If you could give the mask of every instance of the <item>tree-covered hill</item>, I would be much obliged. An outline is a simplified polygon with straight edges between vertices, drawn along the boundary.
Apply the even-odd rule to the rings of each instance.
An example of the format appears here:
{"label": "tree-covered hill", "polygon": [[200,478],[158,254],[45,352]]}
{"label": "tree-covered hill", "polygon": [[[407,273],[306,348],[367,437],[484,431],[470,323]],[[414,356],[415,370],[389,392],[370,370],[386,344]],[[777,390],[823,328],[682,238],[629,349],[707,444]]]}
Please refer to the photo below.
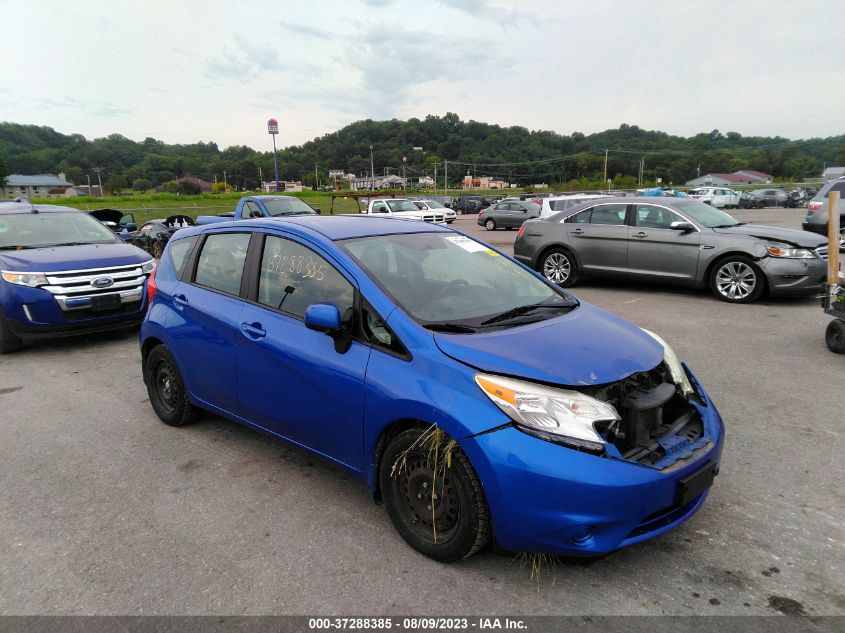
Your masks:
{"label": "tree-covered hill", "polygon": [[[820,175],[824,165],[845,164],[845,136],[793,141],[780,137],[744,137],[734,131],[723,134],[717,130],[685,138],[626,124],[600,133],[563,135],[549,131],[532,131],[520,126],[505,127],[474,121],[463,121],[454,113],[443,116],[382,121],[362,120],[298,146],[280,150],[281,177],[314,184],[316,167],[321,181],[326,182],[328,169],[340,169],[361,176],[370,172],[370,144],[376,173],[402,173],[403,156],[408,176],[433,175],[437,167],[438,182],[443,183],[444,162],[448,162],[449,182],[454,186],[465,173],[494,176],[523,184],[538,182],[561,183],[579,179],[602,179],[605,151],[608,150],[608,176],[637,177],[642,159],[645,181],[660,177],[666,182],[682,183],[700,173],[755,169],[792,181]],[[117,134],[91,141],[78,134],[62,134],[48,127],[0,122],[0,173],[65,173],[69,180],[80,185],[99,167],[104,185],[113,190],[132,188],[144,190],[187,173],[209,180],[225,178],[239,188],[257,188],[260,170],[265,180],[273,179],[272,152],[258,152],[247,146],[234,146],[221,150],[214,141],[174,146],[148,137],[139,143]]]}

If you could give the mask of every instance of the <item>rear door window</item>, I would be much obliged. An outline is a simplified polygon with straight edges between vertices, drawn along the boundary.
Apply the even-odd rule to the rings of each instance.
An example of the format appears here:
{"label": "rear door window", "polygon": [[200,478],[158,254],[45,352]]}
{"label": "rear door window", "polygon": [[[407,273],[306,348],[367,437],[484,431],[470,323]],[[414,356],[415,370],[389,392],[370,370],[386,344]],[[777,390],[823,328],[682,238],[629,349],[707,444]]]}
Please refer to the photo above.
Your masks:
{"label": "rear door window", "polygon": [[592,208],[592,214],[590,220],[590,224],[617,225],[624,225],[627,208],[627,204],[606,204],[597,206]]}
{"label": "rear door window", "polygon": [[195,283],[208,288],[233,295],[239,295],[245,260],[250,238],[250,233],[228,233],[224,234],[212,234],[207,237],[200,253],[195,276]]}

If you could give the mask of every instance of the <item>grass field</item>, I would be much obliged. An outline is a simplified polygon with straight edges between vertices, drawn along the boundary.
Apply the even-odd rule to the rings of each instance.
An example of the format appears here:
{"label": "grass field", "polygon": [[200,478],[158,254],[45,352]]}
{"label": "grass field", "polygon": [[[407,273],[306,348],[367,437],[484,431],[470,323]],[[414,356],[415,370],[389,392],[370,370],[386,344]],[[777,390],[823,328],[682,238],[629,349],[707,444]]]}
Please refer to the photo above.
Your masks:
{"label": "grass field", "polygon": [[[195,218],[199,215],[212,215],[234,210],[239,199],[248,195],[262,195],[255,192],[237,192],[194,195],[181,195],[164,193],[101,197],[37,198],[32,201],[36,204],[53,204],[71,207],[86,211],[104,208],[110,208],[133,213],[138,224],[156,218],[160,218],[179,213]],[[359,213],[355,199],[337,194],[332,204],[332,192],[306,192],[292,194],[318,209],[325,215],[330,213],[338,214]],[[409,192],[408,195],[423,195],[419,192]],[[485,195],[502,192],[480,192]],[[457,195],[460,193],[450,191],[448,195]]]}

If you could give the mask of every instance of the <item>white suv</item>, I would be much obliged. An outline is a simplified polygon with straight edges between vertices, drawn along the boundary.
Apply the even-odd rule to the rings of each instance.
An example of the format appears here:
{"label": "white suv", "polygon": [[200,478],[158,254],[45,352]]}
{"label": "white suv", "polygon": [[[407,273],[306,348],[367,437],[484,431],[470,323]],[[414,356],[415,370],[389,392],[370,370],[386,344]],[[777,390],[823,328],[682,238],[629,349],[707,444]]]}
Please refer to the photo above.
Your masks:
{"label": "white suv", "polygon": [[737,208],[739,204],[740,193],[730,189],[714,187],[699,187],[688,192],[689,197],[711,205],[716,208]]}

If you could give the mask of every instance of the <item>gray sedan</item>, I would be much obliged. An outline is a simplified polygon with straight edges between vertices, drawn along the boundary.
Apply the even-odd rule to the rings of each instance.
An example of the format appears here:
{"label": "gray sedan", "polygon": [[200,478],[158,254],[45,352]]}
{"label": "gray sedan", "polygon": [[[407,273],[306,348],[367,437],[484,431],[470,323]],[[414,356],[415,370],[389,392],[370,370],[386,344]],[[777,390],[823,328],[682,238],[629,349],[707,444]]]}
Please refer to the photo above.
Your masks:
{"label": "gray sedan", "polygon": [[560,286],[572,286],[580,277],[590,275],[636,280],[663,281],[691,286],[709,287],[718,298],[733,303],[755,302],[767,289],[771,294],[796,295],[817,292],[826,277],[827,244],[822,237],[814,233],[744,223],[709,205],[693,200],[642,197],[613,201],[595,200],[547,218],[528,221],[522,227],[514,245],[514,256]]}
{"label": "gray sedan", "polygon": [[510,198],[501,201],[479,212],[477,223],[490,231],[500,228],[518,228],[527,220],[539,217],[541,209],[539,205],[533,202]]}

